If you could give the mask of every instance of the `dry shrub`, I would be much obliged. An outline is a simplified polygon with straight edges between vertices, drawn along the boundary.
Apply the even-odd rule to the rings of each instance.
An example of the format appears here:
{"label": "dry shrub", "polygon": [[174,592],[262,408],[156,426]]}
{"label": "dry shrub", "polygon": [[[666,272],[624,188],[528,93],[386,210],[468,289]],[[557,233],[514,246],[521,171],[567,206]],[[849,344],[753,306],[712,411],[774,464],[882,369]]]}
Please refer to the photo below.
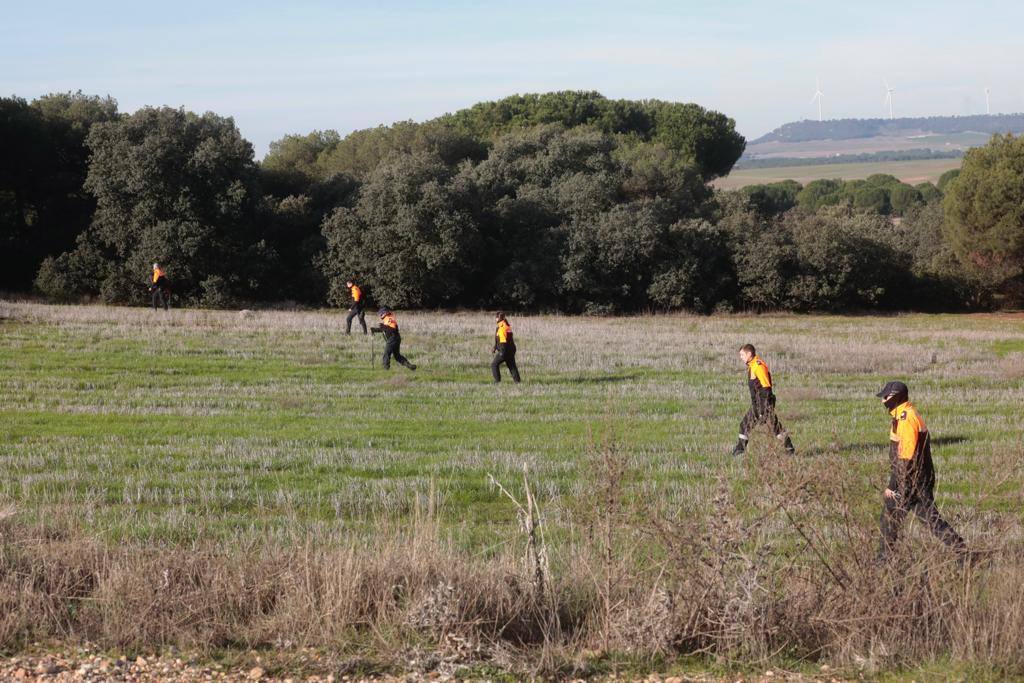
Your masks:
{"label": "dry shrub", "polygon": [[454,651],[482,651],[472,643],[503,643],[516,648],[545,643],[547,625],[517,557],[506,556],[479,561],[453,549],[433,523],[421,523],[366,544],[355,543],[346,547],[311,542],[299,547],[245,547],[239,544],[193,548],[135,543],[110,547],[81,535],[53,537],[9,519],[0,521],[0,648],[11,648],[32,640],[56,637],[136,650],[177,646],[202,649],[228,646],[249,647],[285,644],[320,647],[341,647],[368,633],[378,639],[381,652],[396,650],[415,633]]}
{"label": "dry shrub", "polygon": [[[722,478],[707,497],[696,496],[673,510],[630,494],[635,476],[629,459],[608,442],[593,448],[589,487],[566,514],[570,526],[556,547],[538,547],[528,525],[499,554],[471,555],[447,540],[430,510],[399,525],[382,524],[371,542],[311,540],[280,546],[200,543],[193,547],[132,543],[109,546],[73,530],[60,534],[18,523],[16,516],[0,520],[0,647],[8,650],[35,639],[60,638],[127,648],[305,646],[332,648],[386,658],[426,645],[432,654],[417,660],[438,667],[482,659],[531,674],[575,675],[586,671],[583,653],[629,652],[638,657],[706,656],[742,666],[785,658],[828,662],[870,672],[937,661],[983,666],[1003,673],[1024,673],[1024,574],[1019,524],[1013,514],[998,515],[1000,539],[983,562],[962,564],[922,529],[907,530],[898,557],[888,566],[875,566],[877,500],[869,482],[852,480],[838,456],[823,455],[811,461],[775,454],[748,459],[742,485]],[[523,559],[549,557],[538,582],[538,564]],[[957,523],[978,530],[970,517]]]}

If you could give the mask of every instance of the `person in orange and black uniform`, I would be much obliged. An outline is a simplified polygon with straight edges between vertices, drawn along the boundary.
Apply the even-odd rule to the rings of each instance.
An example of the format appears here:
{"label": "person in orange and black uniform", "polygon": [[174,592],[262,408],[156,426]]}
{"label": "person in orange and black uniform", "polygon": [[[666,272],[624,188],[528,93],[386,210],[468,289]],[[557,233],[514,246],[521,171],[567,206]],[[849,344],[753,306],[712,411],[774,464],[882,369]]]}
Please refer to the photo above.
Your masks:
{"label": "person in orange and black uniform", "polygon": [[929,432],[919,412],[909,401],[909,390],[905,383],[891,380],[877,395],[891,416],[890,435],[890,462],[891,472],[888,485],[884,492],[884,505],[880,520],[881,539],[878,556],[879,561],[886,561],[890,556],[898,537],[898,533],[908,511],[912,510],[929,528],[933,534],[959,553],[966,554],[966,543],[940,515],[934,501],[935,472],[931,454]]}
{"label": "person in orange and black uniform", "polygon": [[383,334],[385,342],[382,358],[382,367],[390,370],[390,360],[392,355],[397,362],[410,370],[415,371],[417,366],[409,362],[401,353],[401,337],[396,319],[392,311],[385,307],[379,310],[380,325],[370,328],[372,333],[379,333]]}
{"label": "person in orange and black uniform", "polygon": [[363,331],[364,335],[367,334],[367,326],[365,320],[365,302],[362,290],[355,282],[350,280],[345,283],[352,299],[352,304],[348,312],[346,319],[346,335],[351,334],[352,319],[357,317]]}
{"label": "person in orange and black uniform", "polygon": [[771,373],[766,363],[756,355],[755,346],[746,343],[739,351],[739,356],[746,366],[746,376],[751,397],[751,406],[741,422],[738,441],[732,453],[733,456],[739,456],[745,452],[751,430],[758,424],[767,424],[778,440],[783,441],[786,452],[795,453],[795,449],[789,435],[784,429],[775,412],[776,399],[774,394]]}
{"label": "person in orange and black uniform", "polygon": [[491,369],[494,383],[501,383],[500,364],[505,363],[514,382],[518,384],[521,380],[517,367],[515,357],[517,351],[511,326],[508,322],[504,313],[496,312],[496,330],[494,339],[493,356],[491,364]]}
{"label": "person in orange and black uniform", "polygon": [[168,309],[170,294],[169,282],[166,277],[165,272],[158,263],[153,263],[152,277],[149,289],[152,299],[153,310],[157,310],[158,304],[163,307],[165,311]]}

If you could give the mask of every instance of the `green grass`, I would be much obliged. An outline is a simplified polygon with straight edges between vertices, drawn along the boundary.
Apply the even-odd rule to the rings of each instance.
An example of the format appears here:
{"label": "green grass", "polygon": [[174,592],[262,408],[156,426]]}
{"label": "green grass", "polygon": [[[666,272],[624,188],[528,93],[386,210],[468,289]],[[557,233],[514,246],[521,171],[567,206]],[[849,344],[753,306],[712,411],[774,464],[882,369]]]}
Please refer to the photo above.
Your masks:
{"label": "green grass", "polygon": [[[401,314],[403,349],[420,370],[370,368],[369,340],[340,334],[338,313],[259,313],[248,319],[231,312],[173,311],[167,316],[142,309],[53,307],[5,303],[0,330],[0,504],[36,520],[68,515],[106,537],[175,540],[242,535],[371,534],[379,519],[401,518],[431,498],[440,504],[442,518],[467,546],[486,549],[515,520],[514,512],[486,480],[517,481],[526,463],[537,483],[542,506],[554,522],[586,485],[588,454],[594,442],[611,437],[629,458],[635,493],[681,503],[726,481],[742,492],[748,475],[746,461],[727,458],[748,400],[735,348],[746,341],[756,343],[776,375],[780,414],[809,466],[846,466],[865,497],[864,523],[873,524],[878,488],[884,482],[887,418],[872,394],[889,378],[906,379],[937,443],[940,504],[954,519],[975,508],[1020,512],[1018,491],[990,490],[1001,463],[1021,452],[1019,416],[1024,400],[1024,324],[1019,320],[980,316],[823,317],[767,316],[593,318],[513,317],[524,384],[491,386],[488,367],[492,328],[488,314]],[[769,453],[773,442],[763,431],[753,440],[752,459]]]}

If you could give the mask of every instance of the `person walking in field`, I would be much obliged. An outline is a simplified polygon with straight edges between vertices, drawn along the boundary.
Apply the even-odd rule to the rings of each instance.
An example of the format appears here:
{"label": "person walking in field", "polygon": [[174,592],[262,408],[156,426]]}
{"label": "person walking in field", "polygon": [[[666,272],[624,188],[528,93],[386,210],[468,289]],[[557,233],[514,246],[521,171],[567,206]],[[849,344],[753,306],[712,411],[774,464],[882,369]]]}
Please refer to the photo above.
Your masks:
{"label": "person walking in field", "polygon": [[153,310],[157,310],[159,304],[166,311],[168,309],[170,294],[169,284],[165,272],[158,263],[153,263],[151,283],[149,289],[152,299]]}
{"label": "person walking in field", "polygon": [[733,457],[742,455],[746,450],[751,430],[759,424],[766,424],[779,441],[783,442],[785,450],[791,454],[796,452],[791,439],[784,429],[776,414],[775,408],[776,400],[773,390],[772,375],[766,363],[756,355],[755,346],[746,343],[739,349],[739,357],[746,367],[746,376],[751,398],[751,406],[741,422],[738,441],[732,453]]}
{"label": "person walking in field", "polygon": [[351,280],[346,282],[352,301],[346,320],[346,335],[350,335],[353,318],[357,318],[365,336],[367,333],[367,326],[365,320],[365,303],[364,294],[358,284]]}
{"label": "person walking in field", "polygon": [[417,366],[409,362],[401,353],[401,337],[396,319],[391,309],[384,307],[379,310],[380,325],[371,328],[371,332],[375,334],[379,333],[383,335],[385,344],[382,359],[382,366],[385,370],[390,369],[390,361],[393,356],[397,362],[412,371],[416,370]]}
{"label": "person walking in field", "polygon": [[514,382],[518,384],[521,380],[515,360],[516,350],[512,328],[503,312],[497,312],[495,317],[496,327],[491,368],[494,383],[501,383],[500,364],[505,363]]}
{"label": "person walking in field", "polygon": [[919,412],[909,401],[908,385],[900,381],[889,381],[877,395],[891,416],[889,437],[890,441],[890,478],[883,495],[883,508],[880,519],[881,538],[878,555],[879,562],[887,561],[892,553],[901,527],[908,512],[912,510],[928,527],[935,536],[962,555],[966,555],[966,545],[962,537],[940,516],[934,501],[935,472],[931,454],[929,432]]}

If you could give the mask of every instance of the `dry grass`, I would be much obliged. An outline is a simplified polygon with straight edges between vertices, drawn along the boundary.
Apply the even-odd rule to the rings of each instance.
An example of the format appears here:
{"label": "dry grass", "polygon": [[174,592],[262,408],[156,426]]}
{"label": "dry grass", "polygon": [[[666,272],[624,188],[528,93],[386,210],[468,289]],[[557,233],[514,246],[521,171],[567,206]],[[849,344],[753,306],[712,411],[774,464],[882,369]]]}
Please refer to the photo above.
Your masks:
{"label": "dry grass", "polygon": [[[382,524],[372,543],[338,544],[308,537],[303,543],[175,546],[130,543],[113,546],[89,538],[77,529],[32,528],[11,518],[0,521],[0,643],[6,650],[32,640],[60,638],[137,651],[171,646],[209,650],[221,647],[293,649],[311,647],[358,654],[384,667],[406,667],[412,652],[430,651],[425,667],[451,673],[459,667],[489,665],[529,675],[576,676],[600,672],[614,653],[632,654],[634,666],[664,666],[678,657],[706,656],[726,667],[829,662],[849,672],[866,674],[940,661],[959,668],[1008,674],[1024,672],[1024,557],[1020,531],[1012,517],[969,521],[990,528],[975,535],[976,548],[987,541],[985,560],[964,566],[938,545],[915,537],[895,564],[878,568],[870,561],[875,536],[854,519],[855,492],[836,471],[810,473],[799,461],[777,458],[754,462],[753,515],[719,481],[718,494],[676,509],[626,496],[633,473],[613,442],[592,450],[588,485],[567,520],[571,533],[557,541],[529,542],[526,535],[512,536],[499,552],[467,554],[446,538],[430,507],[417,508],[407,524]],[[523,561],[540,551],[550,562]],[[1020,483],[1020,461],[1012,475]]]}
{"label": "dry grass", "polygon": [[942,174],[948,170],[960,168],[962,164],[962,159],[937,159],[879,162],[856,162],[836,164],[812,164],[795,166],[743,169],[735,170],[725,177],[714,181],[714,186],[720,189],[729,190],[757,184],[779,182],[789,178],[805,185],[811,181],[824,178],[850,180],[863,179],[873,174],[882,173],[894,175],[903,182],[913,185],[925,182],[937,183]]}

